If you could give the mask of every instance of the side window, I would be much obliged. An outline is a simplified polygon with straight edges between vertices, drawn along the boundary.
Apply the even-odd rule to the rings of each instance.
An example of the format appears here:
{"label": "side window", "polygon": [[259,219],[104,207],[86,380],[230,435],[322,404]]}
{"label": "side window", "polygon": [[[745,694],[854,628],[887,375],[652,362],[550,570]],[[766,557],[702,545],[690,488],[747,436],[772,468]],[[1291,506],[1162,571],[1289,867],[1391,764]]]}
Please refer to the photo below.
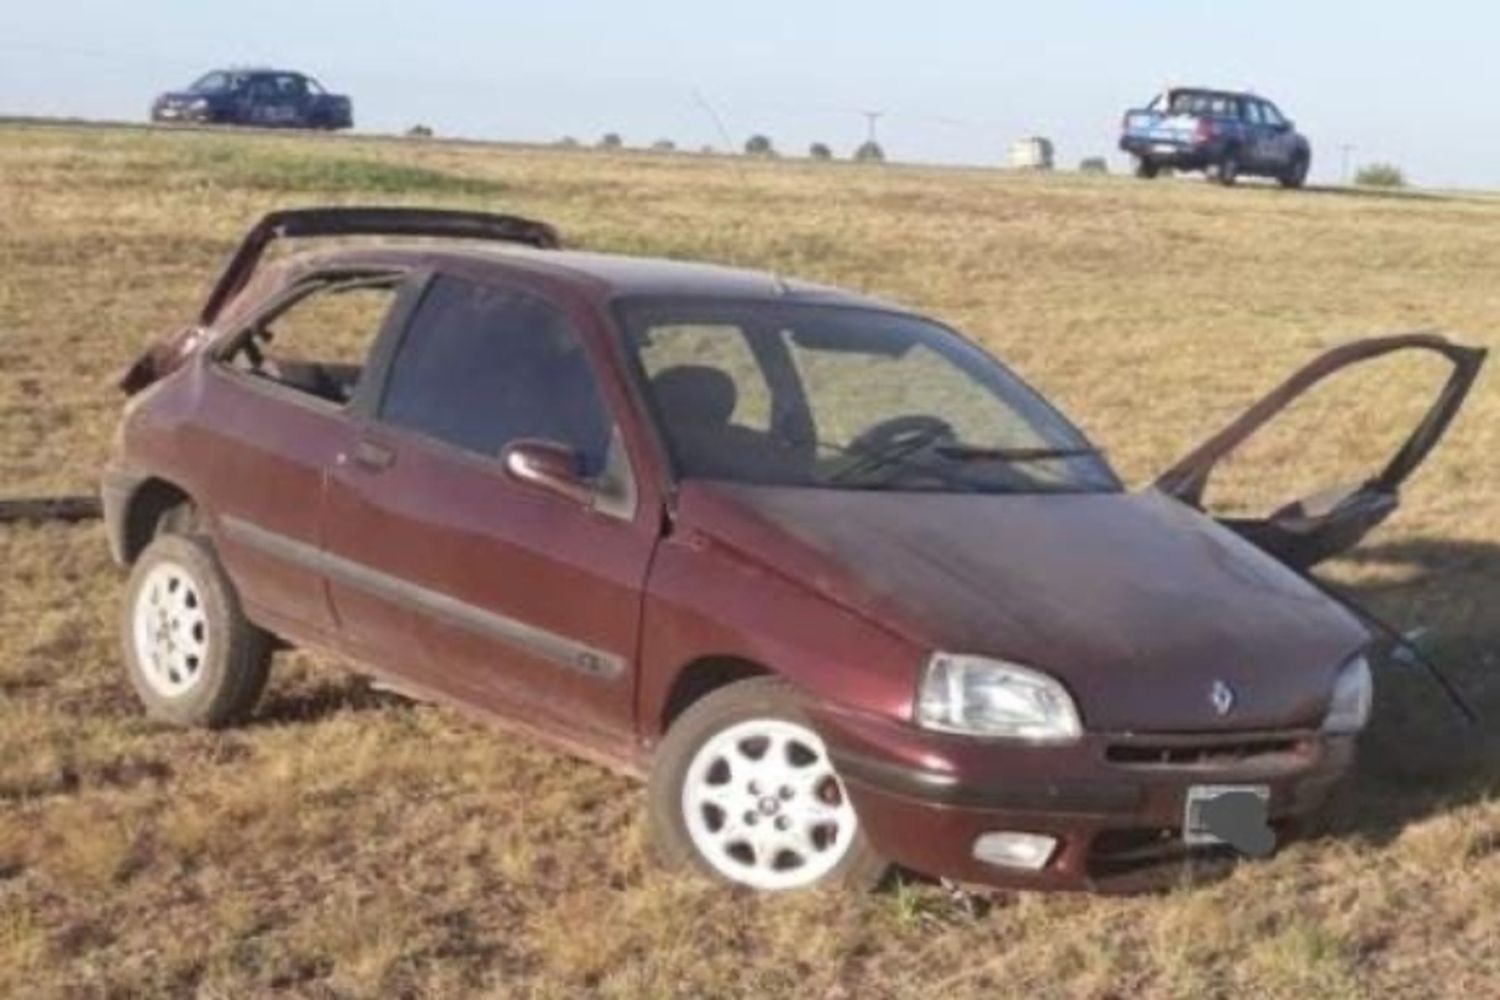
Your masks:
{"label": "side window", "polygon": [[1262,113],[1263,107],[1258,101],[1244,101],[1243,106],[1245,113],[1245,120],[1256,127],[1265,124]]}
{"label": "side window", "polygon": [[352,398],[373,343],[393,305],[403,277],[396,275],[377,278],[330,277],[308,283],[306,294],[267,318],[261,319],[233,344],[225,359],[232,367],[342,406]]}
{"label": "side window", "polygon": [[1279,127],[1285,124],[1285,119],[1274,106],[1266,103],[1262,103],[1261,107],[1266,126]]}
{"label": "side window", "polygon": [[726,375],[733,384],[734,394],[733,407],[726,421],[731,425],[764,432],[770,430],[772,419],[771,393],[765,376],[750,348],[744,332],[735,325],[668,325],[651,327],[638,348],[638,356],[648,378],[658,385],[668,381],[685,381],[684,372],[710,367]]}
{"label": "side window", "polygon": [[444,276],[435,279],[417,310],[395,355],[379,414],[382,420],[481,455],[497,458],[508,443],[523,438],[545,439],[569,446],[579,453],[586,475],[598,475],[605,467],[612,425],[579,334],[560,310],[533,296]]}

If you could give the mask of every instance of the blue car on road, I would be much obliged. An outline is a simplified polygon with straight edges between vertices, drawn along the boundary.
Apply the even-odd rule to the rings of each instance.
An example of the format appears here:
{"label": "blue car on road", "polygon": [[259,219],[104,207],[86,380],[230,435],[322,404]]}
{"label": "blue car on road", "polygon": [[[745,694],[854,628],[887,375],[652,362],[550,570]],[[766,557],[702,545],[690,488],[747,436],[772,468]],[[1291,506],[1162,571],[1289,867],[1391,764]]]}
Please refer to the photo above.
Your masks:
{"label": "blue car on road", "polygon": [[160,123],[233,124],[269,127],[324,129],[331,130],[353,127],[352,102],[347,96],[329,93],[314,78],[298,72],[268,69],[235,69],[208,72],[185,90],[168,92],[158,97],[151,108],[151,120]]}
{"label": "blue car on road", "polygon": [[1134,157],[1137,177],[1152,179],[1163,169],[1202,171],[1221,184],[1233,185],[1241,175],[1269,177],[1288,188],[1299,188],[1305,184],[1311,164],[1310,144],[1272,102],[1255,94],[1196,88],[1176,88],[1159,95],[1148,106],[1125,112],[1120,148]]}

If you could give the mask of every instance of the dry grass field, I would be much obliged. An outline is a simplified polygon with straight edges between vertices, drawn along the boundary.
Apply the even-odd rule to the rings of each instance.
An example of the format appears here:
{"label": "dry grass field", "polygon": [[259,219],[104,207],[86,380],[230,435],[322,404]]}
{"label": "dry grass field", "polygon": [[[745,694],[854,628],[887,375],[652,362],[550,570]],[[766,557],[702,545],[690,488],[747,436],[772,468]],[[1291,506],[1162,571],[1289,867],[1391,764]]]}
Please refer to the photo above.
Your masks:
{"label": "dry grass field", "polygon": [[[1379,705],[1359,774],[1305,838],[1274,858],[1144,898],[1004,896],[980,906],[918,881],[875,894],[761,898],[659,873],[650,864],[637,785],[438,710],[381,697],[335,665],[283,655],[255,725],[221,734],[169,732],[141,718],[117,660],[119,584],[98,525],[0,526],[0,996],[686,996],[1494,996],[1500,991],[1500,492],[1500,390],[1488,372],[1443,447],[1410,484],[1403,513],[1328,573],[1404,628],[1417,628],[1491,720],[1486,731],[1465,734],[1410,667],[1381,665]],[[963,171],[355,140],[0,127],[0,494],[89,490],[120,406],[108,380],[145,340],[190,316],[232,242],[265,209],[323,202],[385,202],[506,209],[551,219],[575,246],[727,261],[843,284],[916,305],[971,332],[1073,414],[1131,482],[1141,484],[1320,348],[1363,334],[1431,325],[1500,348],[1500,200],[1432,194],[1397,197]],[[1431,398],[1434,372],[1418,363],[1378,363],[1311,397],[1224,471],[1224,505],[1268,504],[1370,471]]]}

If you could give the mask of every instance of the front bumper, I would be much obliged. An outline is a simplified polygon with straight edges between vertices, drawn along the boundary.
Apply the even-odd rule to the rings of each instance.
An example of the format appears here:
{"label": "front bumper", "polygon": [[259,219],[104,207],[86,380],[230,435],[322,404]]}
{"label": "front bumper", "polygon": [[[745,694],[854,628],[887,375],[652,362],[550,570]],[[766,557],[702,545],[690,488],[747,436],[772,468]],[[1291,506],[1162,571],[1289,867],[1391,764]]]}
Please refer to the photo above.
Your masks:
{"label": "front bumper", "polygon": [[215,119],[211,108],[196,108],[184,105],[173,105],[169,104],[153,106],[151,113],[151,121],[158,123],[190,123],[197,124],[210,123]]}
{"label": "front bumper", "polygon": [[[873,846],[896,863],[927,874],[975,884],[1013,888],[1114,891],[1144,890],[1165,884],[1184,860],[1232,854],[1222,846],[1187,846],[1182,837],[1186,792],[1193,785],[1264,785],[1270,788],[1269,823],[1282,840],[1296,819],[1318,809],[1354,759],[1353,737],[1327,737],[1314,730],[1188,734],[1088,734],[1081,742],[1065,746],[1038,747],[937,736],[898,723],[844,715],[819,720],[832,757]],[[988,864],[972,857],[977,837],[999,830],[1052,835],[1059,841],[1048,863],[1036,872]]]}

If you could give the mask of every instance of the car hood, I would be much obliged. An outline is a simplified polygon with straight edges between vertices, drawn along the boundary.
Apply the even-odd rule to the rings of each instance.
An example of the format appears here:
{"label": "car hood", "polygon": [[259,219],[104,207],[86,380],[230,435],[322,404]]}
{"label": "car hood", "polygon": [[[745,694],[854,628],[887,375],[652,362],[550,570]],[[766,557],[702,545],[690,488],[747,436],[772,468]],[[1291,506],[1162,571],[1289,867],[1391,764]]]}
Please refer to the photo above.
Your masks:
{"label": "car hood", "polygon": [[[1051,672],[1072,691],[1090,729],[1151,731],[1248,730],[1317,726],[1325,712],[1337,669],[1368,642],[1368,633],[1352,614],[1284,566],[1198,512],[1158,492],[1060,495],[931,494],[770,487],[692,481],[679,494],[679,518],[725,546],[926,647],[1011,659]],[[1232,687],[1234,706],[1221,716],[1208,695],[1218,680]]]}

